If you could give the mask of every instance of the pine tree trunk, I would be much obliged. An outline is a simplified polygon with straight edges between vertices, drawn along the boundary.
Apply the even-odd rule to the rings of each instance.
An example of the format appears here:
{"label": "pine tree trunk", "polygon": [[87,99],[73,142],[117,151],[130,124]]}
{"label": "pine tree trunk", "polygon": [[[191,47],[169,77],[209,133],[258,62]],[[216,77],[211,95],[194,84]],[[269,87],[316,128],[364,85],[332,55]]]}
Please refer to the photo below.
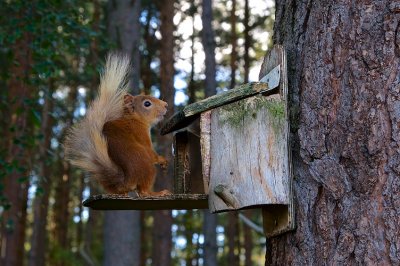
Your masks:
{"label": "pine tree trunk", "polygon": [[400,6],[398,2],[386,0],[380,1],[312,1],[302,2],[287,0],[276,2],[276,17],[274,42],[285,46],[288,53],[290,103],[293,150],[295,207],[297,230],[270,240],[266,256],[267,264],[278,265],[400,265],[400,127],[400,99],[399,95],[400,85]]}
{"label": "pine tree trunk", "polygon": [[194,21],[195,17],[195,11],[194,13],[195,8],[194,3],[192,1],[190,10],[191,10],[192,21],[192,25],[191,46],[191,68],[188,85],[188,94],[189,98],[188,103],[189,104],[196,102],[196,88],[194,79],[195,67],[195,56],[196,52],[195,45],[195,39],[196,35],[195,30],[195,25]]}
{"label": "pine tree trunk", "polygon": [[236,13],[236,0],[232,0],[232,7],[230,17],[231,34],[230,38],[231,44],[230,65],[231,69],[231,77],[229,89],[233,89],[236,85],[236,72],[238,63],[237,52],[237,42],[236,21],[237,20]]}
{"label": "pine tree trunk", "polygon": [[[213,17],[212,6],[212,0],[203,0],[202,3],[202,43],[205,55],[205,97],[209,97],[216,94],[216,73],[215,46],[216,46],[213,27],[212,26]],[[217,247],[216,238],[217,216],[210,213],[209,210],[204,210],[203,215],[204,250],[204,265],[213,266],[217,266]]]}
{"label": "pine tree trunk", "polygon": [[[173,34],[174,30],[173,17],[175,13],[173,0],[167,0],[160,3],[160,19],[161,21],[160,30],[162,37],[162,41],[160,44],[160,98],[167,102],[168,106],[166,117],[170,117],[174,112],[174,98],[175,94],[174,83],[174,38]],[[172,220],[171,211],[164,210],[154,212],[152,261],[152,265],[163,265],[167,266],[171,265],[171,261],[172,237],[171,232]],[[165,136],[158,135],[157,142],[160,154],[166,157],[169,163],[168,170],[160,172],[155,183],[155,190],[158,191],[163,189],[167,189],[171,190],[173,171],[172,167],[173,163],[171,151],[172,141],[172,136],[169,134]]]}
{"label": "pine tree trunk", "polygon": [[[59,176],[56,180],[55,189],[55,202],[53,206],[54,214],[54,221],[55,227],[53,233],[57,247],[67,251],[70,247],[68,232],[68,225],[70,217],[70,211],[69,206],[70,198],[71,182],[72,184],[71,175],[71,165],[67,162],[60,159],[59,168]],[[68,100],[69,106],[75,106],[77,99],[78,91],[77,86],[72,85],[68,96]],[[66,125],[72,125],[73,121],[73,113],[69,113],[66,119]],[[66,265],[64,261],[59,261],[58,265]]]}
{"label": "pine tree trunk", "polygon": [[249,5],[249,0],[245,0],[244,15],[244,57],[243,55],[244,61],[244,83],[248,83],[249,81],[250,61],[250,54],[249,54],[251,43],[249,19],[250,14]]}
{"label": "pine tree trunk", "polygon": [[214,32],[212,26],[213,17],[212,8],[212,0],[202,0],[202,24],[203,28],[202,33],[202,44],[204,49],[205,57],[205,96],[209,97],[216,94],[216,71],[215,52],[215,48],[216,44],[215,43]]}
{"label": "pine tree trunk", "polygon": [[130,82],[132,92],[134,95],[139,94],[140,72],[140,56],[139,52],[140,38],[140,26],[139,19],[141,7],[141,0],[109,0],[107,9],[108,17],[108,36],[116,43],[118,51],[129,56],[132,60],[132,65],[134,69],[131,73]]}
{"label": "pine tree trunk", "polygon": [[240,263],[239,253],[240,249],[239,240],[239,234],[238,213],[236,212],[229,212],[227,215],[228,220],[228,224],[226,227],[226,235],[228,243],[228,265],[233,266],[238,266]]}
{"label": "pine tree trunk", "polygon": [[[140,265],[140,252],[141,248],[140,235],[141,226],[140,219],[140,211],[107,211],[105,214],[104,227],[104,258],[103,265]],[[108,3],[108,33],[110,37],[117,45],[118,51],[132,58],[133,68],[131,71],[130,83],[132,87],[132,94],[139,94],[140,70],[139,54],[140,30],[139,16],[140,12],[140,0],[110,0]]]}
{"label": "pine tree trunk", "polygon": [[[8,96],[9,110],[6,110],[7,128],[13,127],[13,130],[5,130],[5,135],[7,142],[7,147],[3,147],[9,152],[6,159],[13,171],[4,177],[4,190],[3,195],[10,205],[10,208],[5,210],[1,218],[1,265],[8,266],[17,266],[22,265],[24,256],[25,227],[26,221],[26,206],[27,194],[29,185],[27,179],[29,172],[29,150],[25,142],[25,135],[30,133],[27,116],[27,112],[30,110],[26,100],[29,99],[32,92],[28,87],[27,81],[30,73],[32,60],[30,48],[31,42],[31,34],[26,32],[15,43],[13,52],[14,62],[10,70],[12,74],[8,83]],[[20,13],[27,12],[21,8]],[[15,161],[16,166],[12,166]]]}
{"label": "pine tree trunk", "polygon": [[54,120],[51,114],[53,111],[54,101],[52,97],[54,89],[54,81],[50,79],[48,95],[44,96],[45,101],[43,107],[41,131],[43,135],[43,142],[40,146],[40,167],[41,171],[40,178],[37,189],[40,189],[41,193],[36,193],[33,206],[33,223],[30,254],[29,259],[29,266],[38,266],[45,265],[45,259],[47,244],[47,233],[46,229],[49,203],[49,199],[53,175],[48,161],[49,159],[49,154],[48,152],[51,148],[52,126],[53,128]]}
{"label": "pine tree trunk", "polygon": [[210,213],[209,210],[204,210],[204,220],[203,224],[204,242],[204,265],[211,266],[217,266],[217,253],[218,249],[216,239],[217,215],[213,214]]}
{"label": "pine tree trunk", "polygon": [[[245,225],[243,227],[244,242],[245,256],[245,266],[249,266],[253,265],[252,258],[252,252],[254,245],[253,246],[252,230],[249,226]],[[252,210],[246,210],[245,212],[244,210],[244,214],[247,218],[251,219]]]}

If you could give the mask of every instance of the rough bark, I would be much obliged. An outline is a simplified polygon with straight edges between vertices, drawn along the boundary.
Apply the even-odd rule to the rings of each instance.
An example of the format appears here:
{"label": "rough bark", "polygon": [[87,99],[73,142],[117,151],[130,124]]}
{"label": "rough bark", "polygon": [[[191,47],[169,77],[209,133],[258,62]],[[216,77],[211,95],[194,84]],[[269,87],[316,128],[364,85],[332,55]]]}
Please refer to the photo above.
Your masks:
{"label": "rough bark", "polygon": [[277,265],[400,265],[400,159],[399,144],[400,100],[399,96],[400,84],[399,72],[400,42],[400,3],[396,1],[311,1],[301,2],[288,0],[276,2],[276,17],[274,42],[285,45],[288,56],[294,174],[294,187],[297,230],[270,240],[268,244],[267,262]]}
{"label": "rough bark", "polygon": [[[105,213],[104,228],[104,258],[103,265],[139,265],[140,261],[140,251],[141,247],[140,236],[141,224],[139,211],[108,211]],[[139,94],[140,70],[139,52],[140,34],[140,25],[139,21],[140,7],[140,0],[110,0],[108,3],[108,33],[110,38],[116,43],[118,51],[131,57],[133,68],[131,72],[130,83],[132,88],[130,93]]]}
{"label": "rough bark", "polygon": [[45,100],[43,107],[42,118],[41,132],[43,135],[43,141],[39,148],[40,158],[40,179],[37,187],[43,192],[39,193],[36,193],[33,206],[33,215],[34,219],[32,228],[31,247],[29,258],[29,266],[39,266],[45,264],[45,259],[47,243],[47,234],[46,230],[50,191],[52,182],[52,172],[49,163],[49,153],[51,146],[52,127],[54,123],[51,113],[53,112],[54,101],[52,95],[54,88],[54,82],[51,80],[49,84],[49,91],[44,100]]}
{"label": "rough bark", "polygon": [[[161,20],[160,30],[162,37],[162,41],[160,44],[160,98],[167,102],[168,106],[168,111],[165,117],[170,117],[174,112],[174,97],[175,93],[174,84],[174,38],[173,34],[174,30],[173,18],[174,14],[174,0],[167,0],[160,3],[160,22]],[[172,239],[171,230],[172,220],[171,211],[165,210],[163,211],[155,211],[154,213],[152,259],[152,265],[163,265],[167,266],[171,265],[171,257]],[[173,172],[172,169],[173,163],[171,151],[172,138],[172,134],[162,136],[158,136],[157,141],[159,151],[169,162],[168,170],[160,172],[155,183],[155,190],[158,191],[162,189],[171,189]]]}

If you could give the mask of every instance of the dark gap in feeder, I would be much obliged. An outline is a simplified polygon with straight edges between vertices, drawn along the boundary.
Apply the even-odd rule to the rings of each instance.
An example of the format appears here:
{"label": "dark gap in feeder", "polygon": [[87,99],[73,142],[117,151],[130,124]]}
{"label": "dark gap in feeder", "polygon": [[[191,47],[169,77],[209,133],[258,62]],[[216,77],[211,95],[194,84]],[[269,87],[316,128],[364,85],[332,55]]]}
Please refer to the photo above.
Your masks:
{"label": "dark gap in feeder", "polygon": [[204,194],[178,194],[156,197],[135,198],[128,196],[109,194],[105,194],[92,196],[83,202],[84,207],[89,207],[95,210],[152,210],[175,209],[179,210],[188,209],[208,209],[208,196]]}

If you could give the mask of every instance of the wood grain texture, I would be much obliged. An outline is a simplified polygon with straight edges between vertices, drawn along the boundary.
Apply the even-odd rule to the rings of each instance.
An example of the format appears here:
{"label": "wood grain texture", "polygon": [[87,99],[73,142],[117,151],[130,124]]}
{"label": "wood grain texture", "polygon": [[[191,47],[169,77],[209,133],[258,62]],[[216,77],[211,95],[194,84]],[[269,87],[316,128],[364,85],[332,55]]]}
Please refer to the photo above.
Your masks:
{"label": "wood grain texture", "polygon": [[278,93],[270,96],[255,96],[217,108],[211,111],[211,130],[210,155],[211,159],[209,196],[211,212],[216,212],[243,208],[251,206],[267,204],[289,204],[288,180],[289,170],[287,139],[287,123],[285,110],[286,106]]}
{"label": "wood grain texture", "polygon": [[183,193],[204,194],[204,187],[203,183],[201,162],[200,139],[198,135],[190,130],[183,130],[175,133],[174,138],[174,149],[175,153],[174,162],[174,193],[179,194]]}
{"label": "wood grain texture", "polygon": [[295,217],[293,196],[293,190],[292,186],[293,182],[292,158],[290,133],[289,116],[288,91],[287,64],[286,52],[283,46],[279,45],[275,45],[273,48],[264,58],[259,75],[260,80],[265,74],[270,72],[277,64],[281,65],[279,92],[285,105],[284,115],[287,123],[287,130],[284,132],[287,143],[287,153],[284,155],[287,156],[289,162],[288,166],[287,187],[289,195],[289,205],[282,205],[278,207],[273,207],[269,206],[263,207],[262,213],[263,215],[263,223],[264,231],[267,237],[272,237],[294,229],[295,227]]}
{"label": "wood grain texture", "polygon": [[210,174],[210,164],[211,160],[210,153],[210,148],[211,120],[211,111],[207,111],[201,114],[200,123],[200,142],[202,162],[202,167],[204,187],[204,191],[208,194],[209,190]]}
{"label": "wood grain texture", "polygon": [[187,162],[187,150],[188,136],[186,130],[181,132],[177,132],[174,135],[174,193],[177,194],[187,193],[186,175],[187,167],[188,169]]}
{"label": "wood grain texture", "polygon": [[201,113],[238,100],[243,99],[256,94],[265,93],[273,91],[276,88],[269,88],[267,83],[259,82],[253,82],[238,86],[233,89],[220,94],[216,95],[210,97],[192,104],[185,106],[182,111],[175,113],[163,126],[161,130],[161,134],[165,135],[171,132],[182,128],[188,125],[196,119]]}
{"label": "wood grain texture", "polygon": [[208,208],[207,195],[203,194],[176,194],[160,197],[155,197],[135,198],[128,196],[109,194],[102,195],[91,196],[83,202],[84,207],[89,207],[95,210],[160,210],[183,209],[204,209]]}

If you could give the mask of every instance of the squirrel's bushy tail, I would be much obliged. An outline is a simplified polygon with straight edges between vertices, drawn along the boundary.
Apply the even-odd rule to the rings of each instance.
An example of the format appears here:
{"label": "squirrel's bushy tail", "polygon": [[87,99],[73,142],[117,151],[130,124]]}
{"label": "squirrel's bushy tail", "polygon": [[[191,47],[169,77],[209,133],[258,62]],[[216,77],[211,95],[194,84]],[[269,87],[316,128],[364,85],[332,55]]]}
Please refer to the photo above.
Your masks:
{"label": "squirrel's bushy tail", "polygon": [[128,92],[127,76],[130,64],[128,57],[110,54],[107,58],[106,66],[104,72],[102,73],[99,88],[99,93],[97,97],[91,104],[87,111],[84,119],[72,127],[67,134],[64,145],[65,147],[65,157],[74,165],[90,173],[102,183],[107,179],[108,186],[118,186],[122,180],[121,171],[113,162],[108,155],[107,145],[107,141],[102,133],[103,127],[106,122],[120,118],[123,114],[123,107],[124,95]]}

